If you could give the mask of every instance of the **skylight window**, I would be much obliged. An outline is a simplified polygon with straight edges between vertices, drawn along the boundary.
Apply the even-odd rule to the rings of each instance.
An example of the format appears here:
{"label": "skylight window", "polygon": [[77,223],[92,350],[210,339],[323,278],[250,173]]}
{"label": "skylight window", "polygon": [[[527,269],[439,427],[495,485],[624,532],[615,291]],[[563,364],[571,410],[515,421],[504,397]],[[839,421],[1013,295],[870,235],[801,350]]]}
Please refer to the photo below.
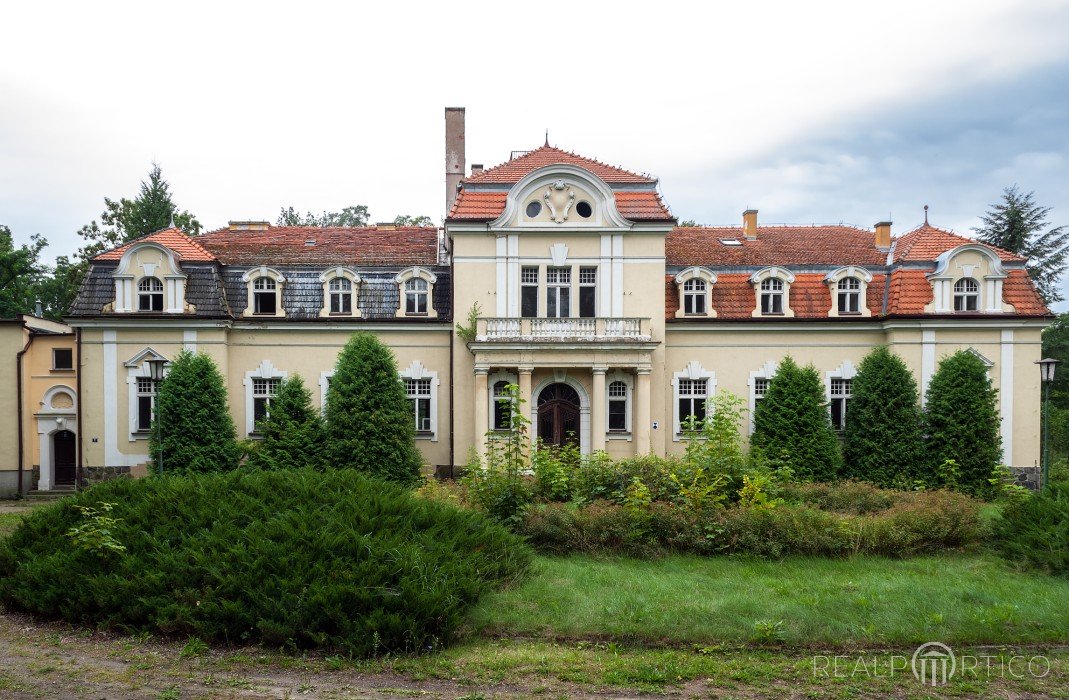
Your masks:
{"label": "skylight window", "polygon": [[728,239],[722,238],[718,240],[724,245],[729,246],[739,246],[744,245],[742,241],[738,239]]}

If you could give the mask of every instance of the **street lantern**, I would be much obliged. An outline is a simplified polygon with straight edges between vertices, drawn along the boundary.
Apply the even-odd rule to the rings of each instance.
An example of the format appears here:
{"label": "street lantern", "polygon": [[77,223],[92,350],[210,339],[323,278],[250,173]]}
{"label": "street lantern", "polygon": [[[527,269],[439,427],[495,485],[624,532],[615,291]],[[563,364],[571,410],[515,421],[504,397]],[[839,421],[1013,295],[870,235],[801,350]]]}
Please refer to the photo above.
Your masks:
{"label": "street lantern", "polygon": [[163,436],[162,432],[163,428],[162,418],[158,400],[158,392],[159,384],[163,379],[165,375],[165,368],[168,363],[167,359],[159,358],[146,360],[149,370],[149,375],[153,382],[153,387],[155,396],[154,405],[156,415],[154,418],[156,423],[159,449],[158,462],[158,468],[161,475],[163,472]]}
{"label": "street lantern", "polygon": [[161,381],[164,377],[167,360],[160,358],[155,359],[150,359],[146,361],[149,368],[150,378],[155,382]]}
{"label": "street lantern", "polygon": [[1040,366],[1041,380],[1043,387],[1043,420],[1042,429],[1043,433],[1042,450],[1042,487],[1046,488],[1049,482],[1049,395],[1050,387],[1054,380],[1056,367],[1061,361],[1056,359],[1046,358],[1034,363]]}

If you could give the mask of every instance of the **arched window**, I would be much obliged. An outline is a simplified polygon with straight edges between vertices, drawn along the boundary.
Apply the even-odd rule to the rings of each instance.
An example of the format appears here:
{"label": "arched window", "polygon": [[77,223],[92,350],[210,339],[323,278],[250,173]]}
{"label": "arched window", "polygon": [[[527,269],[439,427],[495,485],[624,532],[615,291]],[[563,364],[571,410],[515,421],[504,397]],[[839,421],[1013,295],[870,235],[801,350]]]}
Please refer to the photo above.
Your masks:
{"label": "arched window", "polygon": [[407,280],[404,284],[405,308],[405,314],[426,314],[428,310],[428,284],[426,280],[415,277]]}
{"label": "arched window", "polygon": [[492,429],[498,431],[508,431],[511,427],[511,396],[508,390],[509,381],[501,380],[494,383],[492,388],[493,394],[493,422]]}
{"label": "arched window", "polygon": [[607,390],[608,396],[608,431],[613,432],[627,432],[627,384],[623,381],[617,380],[609,383]]}
{"label": "arched window", "polygon": [[693,278],[685,282],[683,288],[683,297],[684,313],[690,315],[704,315],[706,312],[706,283],[703,279]]}
{"label": "arched window", "polygon": [[855,277],[844,277],[837,282],[837,305],[839,314],[860,314],[861,281]]}
{"label": "arched window", "polygon": [[274,315],[277,313],[277,284],[275,280],[266,276],[262,276],[255,279],[253,286],[253,301],[255,314]]}
{"label": "arched window", "polygon": [[138,310],[148,312],[162,312],[164,307],[164,287],[162,282],[155,277],[144,277],[138,284]]}
{"label": "arched window", "polygon": [[343,277],[336,277],[328,283],[329,293],[330,313],[337,314],[351,314],[352,310],[352,284],[350,280]]}
{"label": "arched window", "polygon": [[977,311],[979,307],[979,285],[973,278],[963,278],[954,283],[954,312],[970,312]]}
{"label": "arched window", "polygon": [[784,305],[783,301],[784,291],[784,286],[783,281],[777,278],[767,278],[760,283],[761,295],[760,293],[761,314],[778,315],[784,313]]}

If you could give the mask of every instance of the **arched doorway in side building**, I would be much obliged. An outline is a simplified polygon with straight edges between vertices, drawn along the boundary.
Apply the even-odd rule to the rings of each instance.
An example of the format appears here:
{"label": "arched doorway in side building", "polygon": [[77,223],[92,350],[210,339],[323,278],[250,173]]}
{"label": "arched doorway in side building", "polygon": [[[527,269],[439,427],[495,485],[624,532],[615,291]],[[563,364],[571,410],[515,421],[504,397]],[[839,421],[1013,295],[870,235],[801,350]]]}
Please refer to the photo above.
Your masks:
{"label": "arched doorway in side building", "polygon": [[542,389],[537,398],[537,435],[544,446],[561,446],[567,444],[580,446],[582,438],[581,403],[580,397],[576,389],[563,382],[558,382],[549,385]]}

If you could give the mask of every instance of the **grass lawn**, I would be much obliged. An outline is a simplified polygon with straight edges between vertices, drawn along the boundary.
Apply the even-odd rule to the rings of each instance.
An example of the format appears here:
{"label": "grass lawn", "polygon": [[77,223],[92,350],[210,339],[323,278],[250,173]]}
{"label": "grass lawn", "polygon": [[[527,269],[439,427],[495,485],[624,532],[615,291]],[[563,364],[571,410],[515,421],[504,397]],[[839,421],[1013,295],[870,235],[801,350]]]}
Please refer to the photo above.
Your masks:
{"label": "grass lawn", "polygon": [[471,616],[472,631],[477,634],[577,640],[602,640],[645,645],[725,645],[784,643],[794,646],[839,648],[914,645],[931,640],[952,644],[1040,644],[1069,642],[1069,580],[1015,571],[998,559],[987,555],[945,555],[896,560],[868,556],[838,560],[797,557],[778,561],[677,556],[651,561],[584,557],[538,558],[531,578],[519,586],[487,597]]}
{"label": "grass lawn", "polygon": [[6,537],[12,533],[22,521],[23,517],[23,513],[0,513],[0,538]]}

